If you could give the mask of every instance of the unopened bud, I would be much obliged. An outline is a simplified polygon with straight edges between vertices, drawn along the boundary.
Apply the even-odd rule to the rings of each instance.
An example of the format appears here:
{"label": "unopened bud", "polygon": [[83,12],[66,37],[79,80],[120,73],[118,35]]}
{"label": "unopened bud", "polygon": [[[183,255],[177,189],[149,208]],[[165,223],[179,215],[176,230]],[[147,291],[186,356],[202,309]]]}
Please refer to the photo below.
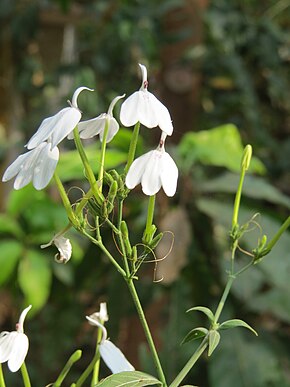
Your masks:
{"label": "unopened bud", "polygon": [[244,149],[244,150],[241,163],[241,168],[245,170],[245,171],[249,169],[250,164],[252,155],[252,146],[248,144]]}
{"label": "unopened bud", "polygon": [[163,233],[162,232],[158,234],[157,234],[152,240],[150,244],[150,248],[153,250],[155,249],[163,237]]}
{"label": "unopened bud", "polygon": [[114,207],[114,203],[118,189],[118,183],[115,181],[114,180],[110,186],[110,187],[107,198],[107,209],[108,215],[112,211]]}

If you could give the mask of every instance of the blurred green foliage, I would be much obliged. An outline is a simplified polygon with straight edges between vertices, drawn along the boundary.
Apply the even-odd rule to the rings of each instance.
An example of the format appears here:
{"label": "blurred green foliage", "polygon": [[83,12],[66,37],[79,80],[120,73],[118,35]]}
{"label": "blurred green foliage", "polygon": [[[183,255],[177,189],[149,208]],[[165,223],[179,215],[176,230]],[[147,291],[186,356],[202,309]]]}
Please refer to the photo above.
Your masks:
{"label": "blurred green foliage", "polygon": [[[195,305],[215,306],[224,285],[229,249],[228,233],[231,226],[231,214],[243,144],[251,143],[255,151],[250,175],[246,177],[240,217],[245,222],[252,219],[252,232],[247,233],[242,248],[251,249],[262,234],[273,235],[289,212],[290,129],[289,76],[290,63],[289,1],[240,1],[212,0],[202,14],[204,30],[202,41],[196,46],[189,47],[179,56],[180,63],[189,65],[202,79],[197,121],[199,131],[184,134],[178,146],[167,147],[180,166],[179,194],[171,202],[171,206],[185,208],[193,231],[185,267],[173,283],[153,283],[150,268],[140,274],[139,291],[160,346],[162,362],[171,381],[192,353],[196,343],[179,344],[189,330],[206,323],[202,315],[184,313]],[[1,31],[0,40],[6,54],[1,65],[1,78],[12,80],[8,82],[13,91],[12,102],[18,101],[17,135],[1,134],[1,158],[12,148],[27,141],[42,119],[63,107],[75,87],[81,84],[95,88],[96,93],[80,97],[80,107],[84,112],[84,118],[91,118],[107,110],[111,98],[124,92],[128,95],[139,87],[137,63],[144,60],[153,69],[160,69],[160,53],[166,44],[173,44],[184,39],[188,31],[169,32],[165,28],[167,14],[178,10],[184,2],[163,0],[83,1],[4,1],[0,8]],[[26,330],[31,342],[27,360],[34,384],[38,386],[53,380],[71,353],[79,346],[85,354],[72,371],[72,377],[92,359],[95,339],[86,328],[84,316],[98,309],[100,301],[108,301],[110,318],[108,330],[114,342],[120,341],[130,361],[146,372],[154,375],[154,369],[142,337],[129,334],[138,323],[134,319],[134,310],[123,283],[98,250],[72,232],[73,258],[66,266],[54,263],[54,249],[39,250],[40,244],[46,243],[67,224],[66,216],[52,185],[47,192],[37,192],[30,187],[8,194],[5,211],[0,215],[1,248],[0,263],[0,280],[2,299],[8,293],[12,304],[20,310],[23,303],[33,303],[34,317],[27,320]],[[290,237],[288,233],[260,265],[254,267],[236,282],[224,318],[243,318],[259,332],[258,339],[239,329],[222,332],[221,343],[208,362],[204,357],[185,382],[206,387],[289,386],[290,349],[289,256]],[[62,152],[58,170],[68,188],[79,184],[83,170],[71,143],[66,142],[67,150]],[[124,211],[137,242],[146,214],[146,202],[138,191],[130,196]],[[125,161],[130,131],[121,130],[110,146],[107,156],[107,168],[118,168]],[[63,26],[74,24],[76,38],[74,60],[62,61]],[[88,155],[96,171],[98,166],[99,145],[88,143]],[[156,222],[171,208],[161,197]],[[18,386],[18,375],[7,375],[9,385]],[[9,317],[3,322],[3,329],[11,330],[13,321]],[[81,193],[70,188],[69,196],[78,201]],[[114,251],[111,234],[105,232],[104,238]],[[136,340],[140,344],[138,350],[131,350]],[[139,154],[146,147],[141,140]],[[108,375],[107,370],[103,366],[101,375]],[[15,120],[14,104],[11,114]],[[241,254],[240,265],[245,261]],[[143,138],[150,136],[143,131]]]}

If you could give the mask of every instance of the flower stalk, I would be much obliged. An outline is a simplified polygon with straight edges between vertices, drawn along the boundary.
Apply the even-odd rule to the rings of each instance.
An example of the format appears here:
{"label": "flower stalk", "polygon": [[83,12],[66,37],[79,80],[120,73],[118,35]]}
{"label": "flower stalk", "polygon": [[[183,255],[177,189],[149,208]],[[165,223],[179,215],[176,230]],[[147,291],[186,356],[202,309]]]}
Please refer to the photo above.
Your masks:
{"label": "flower stalk", "polygon": [[25,364],[25,363],[24,361],[21,367],[21,372],[24,385],[24,387],[31,387],[31,384],[27,368]]}
{"label": "flower stalk", "polygon": [[6,387],[5,381],[3,373],[2,365],[0,362],[0,387]]}
{"label": "flower stalk", "polygon": [[127,163],[124,170],[125,175],[127,174],[130,167],[134,160],[135,156],[136,149],[138,141],[139,131],[140,127],[140,123],[139,121],[135,124],[134,129],[132,135],[130,144],[129,149]]}
{"label": "flower stalk", "polygon": [[82,351],[80,350],[76,350],[70,357],[57,379],[53,384],[53,387],[59,387],[63,384],[62,383],[69,372],[71,368],[74,364],[76,362],[80,359],[82,355]]}

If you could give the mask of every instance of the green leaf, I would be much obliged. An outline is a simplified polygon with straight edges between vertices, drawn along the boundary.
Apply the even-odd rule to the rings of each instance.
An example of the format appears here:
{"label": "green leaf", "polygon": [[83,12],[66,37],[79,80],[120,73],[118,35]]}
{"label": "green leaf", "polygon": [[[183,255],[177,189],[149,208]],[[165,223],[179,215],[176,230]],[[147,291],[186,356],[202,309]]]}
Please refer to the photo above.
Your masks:
{"label": "green leaf", "polygon": [[8,280],[16,265],[21,255],[23,249],[22,245],[18,242],[14,240],[2,240],[1,243],[0,266],[1,270],[0,271],[0,285],[4,283],[7,279]]}
{"label": "green leaf", "polygon": [[45,256],[45,255],[37,251],[32,250],[28,250],[25,256],[21,261],[19,265],[18,278],[19,284],[21,289],[25,295],[27,304],[32,304],[34,313],[43,307],[50,293],[51,280],[52,274],[50,265]]}
{"label": "green leaf", "polygon": [[199,311],[203,313],[207,316],[211,323],[212,322],[214,321],[214,315],[210,309],[206,307],[198,306],[196,307],[194,307],[187,310],[186,312],[195,311]]}
{"label": "green leaf", "polygon": [[[206,165],[221,166],[233,171],[240,171],[241,160],[244,148],[241,139],[239,132],[236,126],[232,124],[228,124],[211,129],[195,132],[186,133],[183,137],[179,145],[179,150],[181,155],[184,159],[187,168],[190,168],[194,163],[199,162]],[[250,170],[261,174],[265,173],[265,168],[261,161],[253,157],[250,166]]]}
{"label": "green leaf", "polygon": [[209,331],[209,343],[208,356],[211,356],[214,351],[218,345],[220,340],[220,335],[216,330],[213,330]]}
{"label": "green leaf", "polygon": [[[57,171],[60,178],[63,182],[76,179],[80,179],[84,177],[84,168],[77,150],[74,150],[63,153],[58,164]],[[110,169],[115,168],[121,164],[126,162],[127,158],[127,152],[120,151],[112,149],[107,149],[106,153],[105,164],[105,169]],[[97,174],[99,170],[100,156],[100,150],[96,149],[96,145],[93,144],[85,148],[85,151],[88,158],[91,166],[94,173]]]}
{"label": "green leaf", "polygon": [[208,329],[201,327],[197,327],[199,328],[195,328],[188,333],[182,341],[181,344],[187,343],[187,342],[201,338],[205,337],[208,333]]}
{"label": "green leaf", "polygon": [[95,387],[139,387],[151,385],[163,385],[160,381],[150,375],[137,371],[126,371],[128,372],[123,372],[116,374],[111,375],[96,385]]}
{"label": "green leaf", "polygon": [[219,329],[225,330],[223,329],[229,329],[237,327],[243,327],[248,329],[253,332],[257,337],[258,335],[258,333],[248,324],[242,320],[238,319],[230,319],[232,320],[228,320],[220,324]]}
{"label": "green leaf", "polygon": [[23,232],[17,221],[13,218],[6,214],[0,214],[0,232],[2,233],[11,234],[15,236],[20,238],[23,236]]}
{"label": "green leaf", "polygon": [[7,204],[7,212],[12,215],[21,215],[23,210],[29,208],[30,204],[38,200],[43,200],[46,196],[45,192],[43,191],[39,191],[35,190],[31,183],[25,187],[20,190],[15,190],[11,191]]}

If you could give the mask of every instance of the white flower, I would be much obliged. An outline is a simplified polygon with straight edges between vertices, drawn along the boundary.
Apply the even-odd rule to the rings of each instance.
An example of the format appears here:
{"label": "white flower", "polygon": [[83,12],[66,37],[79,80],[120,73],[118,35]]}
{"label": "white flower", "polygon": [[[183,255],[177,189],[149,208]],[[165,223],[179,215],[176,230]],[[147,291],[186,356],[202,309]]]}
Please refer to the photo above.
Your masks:
{"label": "white flower", "polygon": [[[125,94],[124,95],[115,97],[110,105],[107,113],[102,113],[96,118],[85,121],[79,122],[78,127],[80,134],[80,138],[87,139],[91,138],[96,135],[100,134],[100,140],[103,141],[105,126],[108,125],[108,131],[106,139],[106,143],[110,142],[118,131],[119,129],[119,125],[117,121],[113,116],[113,109],[115,105],[120,99],[124,98]],[[73,139],[73,133],[68,135],[68,139]]]}
{"label": "white flower", "polygon": [[90,318],[89,322],[93,325],[95,325],[95,323],[91,323],[90,320],[92,320],[100,322],[102,324],[107,321],[108,321],[109,317],[108,316],[107,310],[107,306],[105,302],[104,303],[100,303],[100,311],[98,312],[96,312],[89,316]]}
{"label": "white flower", "polygon": [[[110,369],[113,374],[122,372],[127,371],[133,371],[136,369],[129,362],[119,348],[114,345],[111,341],[107,340],[107,331],[103,324],[100,321],[100,316],[95,315],[101,314],[102,308],[102,303],[101,305],[99,313],[95,313],[90,316],[86,316],[86,317],[90,324],[98,327],[102,329],[102,339],[99,345],[99,351],[102,358],[106,365]],[[103,312],[107,312],[105,309]]]}
{"label": "white flower", "polygon": [[174,195],[176,191],[178,175],[178,170],[176,164],[169,154],[165,152],[164,143],[166,135],[162,134],[159,146],[154,150],[148,152],[135,160],[130,167],[125,181],[126,185],[129,189],[132,189],[141,182],[142,190],[146,195],[152,196],[157,193],[160,189],[162,187],[166,195],[170,197]]}
{"label": "white flower", "polygon": [[17,190],[24,187],[32,181],[34,186],[37,190],[41,190],[47,186],[53,175],[59,158],[59,151],[57,147],[51,148],[51,143],[43,142],[32,150],[20,155],[6,170],[1,180],[5,182],[15,177],[14,188]]}
{"label": "white flower", "polygon": [[45,119],[42,122],[36,133],[34,134],[26,145],[28,149],[32,149],[36,147],[48,139],[51,144],[52,149],[56,146],[71,132],[72,132],[80,120],[81,118],[81,113],[78,107],[77,102],[77,98],[81,91],[85,90],[94,91],[86,87],[79,87],[73,94],[72,102],[70,104],[71,106],[61,110],[53,116]]}
{"label": "white flower", "polygon": [[142,72],[142,84],[140,90],[135,92],[125,100],[121,107],[120,116],[121,123],[125,126],[134,126],[138,121],[145,126],[151,128],[159,126],[162,131],[169,135],[171,135],[173,131],[172,121],[168,110],[153,94],[148,91],[147,70],[144,65],[139,64]]}
{"label": "white flower", "polygon": [[28,337],[24,334],[23,327],[24,320],[28,312],[32,306],[30,305],[21,313],[18,324],[16,324],[16,331],[8,332],[5,331],[0,333],[0,363],[8,362],[8,367],[11,372],[15,372],[19,370],[24,361],[28,351],[29,343]]}
{"label": "white flower", "polygon": [[60,263],[66,263],[70,260],[72,253],[72,246],[69,239],[64,237],[61,235],[57,235],[48,243],[39,247],[44,248],[45,248],[50,246],[54,244],[60,252],[55,255],[55,260]]}

